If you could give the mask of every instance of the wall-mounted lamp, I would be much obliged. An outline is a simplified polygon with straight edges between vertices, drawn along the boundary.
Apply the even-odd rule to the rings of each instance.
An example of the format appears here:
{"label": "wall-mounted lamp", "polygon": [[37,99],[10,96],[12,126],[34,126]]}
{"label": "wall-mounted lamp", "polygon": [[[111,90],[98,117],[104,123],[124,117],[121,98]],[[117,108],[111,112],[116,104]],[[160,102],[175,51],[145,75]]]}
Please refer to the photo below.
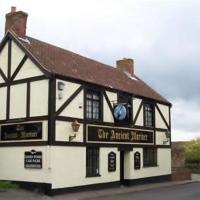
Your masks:
{"label": "wall-mounted lamp", "polygon": [[76,137],[76,133],[77,133],[80,127],[80,125],[76,119],[73,123],[72,121],[72,124],[71,124],[73,132],[74,132],[72,136],[71,134],[69,137],[69,141],[71,141]]}
{"label": "wall-mounted lamp", "polygon": [[163,144],[165,144],[169,142],[170,140],[170,131],[168,129],[165,133],[166,140],[163,141]]}
{"label": "wall-mounted lamp", "polygon": [[65,83],[64,83],[60,81],[58,83],[58,90],[60,91],[64,90]]}

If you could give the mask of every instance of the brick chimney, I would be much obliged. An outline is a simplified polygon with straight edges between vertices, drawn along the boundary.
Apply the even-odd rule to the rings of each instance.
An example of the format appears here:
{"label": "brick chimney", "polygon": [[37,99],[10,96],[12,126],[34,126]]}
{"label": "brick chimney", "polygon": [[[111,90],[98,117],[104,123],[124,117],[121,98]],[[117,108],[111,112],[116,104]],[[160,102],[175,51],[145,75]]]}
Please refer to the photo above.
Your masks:
{"label": "brick chimney", "polygon": [[134,60],[129,58],[125,58],[121,60],[119,60],[115,63],[117,63],[117,69],[121,70],[122,71],[127,72],[131,75],[134,75]]}
{"label": "brick chimney", "polygon": [[28,14],[22,11],[16,11],[16,7],[11,7],[11,12],[7,14],[6,15],[5,32],[5,33],[9,30],[11,30],[15,32],[18,37],[20,37],[25,38],[26,36],[26,26]]}

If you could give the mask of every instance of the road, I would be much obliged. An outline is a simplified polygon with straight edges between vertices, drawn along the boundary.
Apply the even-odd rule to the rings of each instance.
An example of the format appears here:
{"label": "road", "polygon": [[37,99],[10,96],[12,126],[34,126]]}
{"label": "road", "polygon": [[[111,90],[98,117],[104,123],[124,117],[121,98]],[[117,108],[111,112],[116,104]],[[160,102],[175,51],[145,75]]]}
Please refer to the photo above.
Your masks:
{"label": "road", "polygon": [[174,186],[172,187],[168,187],[156,189],[148,190],[140,192],[136,192],[123,194],[114,195],[107,197],[94,198],[96,199],[94,200],[200,200],[200,182],[194,183],[196,182],[192,183]]}
{"label": "road", "polygon": [[[200,182],[194,182],[190,183],[184,184],[164,187],[160,187],[156,189],[148,189],[140,191],[134,191],[127,190],[127,188],[122,189],[118,189],[118,195],[115,190],[116,189],[111,189],[109,193],[105,193],[105,190],[93,191],[87,192],[83,192],[67,194],[59,195],[51,197],[46,196],[43,194],[20,189],[14,190],[8,190],[6,191],[0,190],[0,200],[36,200],[200,200]],[[119,190],[123,191],[122,192],[121,194]]]}

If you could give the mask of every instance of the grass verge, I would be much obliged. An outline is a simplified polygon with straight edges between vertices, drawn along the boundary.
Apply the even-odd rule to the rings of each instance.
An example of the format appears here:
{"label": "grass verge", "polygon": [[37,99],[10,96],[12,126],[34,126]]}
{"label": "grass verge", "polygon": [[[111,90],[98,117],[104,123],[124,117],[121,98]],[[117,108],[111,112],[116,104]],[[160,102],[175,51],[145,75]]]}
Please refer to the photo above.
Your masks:
{"label": "grass verge", "polygon": [[18,185],[9,181],[0,181],[0,189],[14,189],[18,188]]}

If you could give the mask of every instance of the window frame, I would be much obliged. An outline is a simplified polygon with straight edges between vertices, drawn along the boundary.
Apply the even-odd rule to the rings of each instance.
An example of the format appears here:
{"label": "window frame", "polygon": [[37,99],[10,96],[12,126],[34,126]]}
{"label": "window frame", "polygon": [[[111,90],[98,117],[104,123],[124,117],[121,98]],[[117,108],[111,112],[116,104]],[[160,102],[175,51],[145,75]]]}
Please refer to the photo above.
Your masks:
{"label": "window frame", "polygon": [[[144,111],[143,115],[144,127],[150,128],[154,128],[155,126],[155,107],[153,103],[145,102],[143,104],[143,113]],[[146,110],[147,105],[150,109],[151,107],[151,119],[152,123],[150,125],[149,122],[150,121],[149,118],[150,117],[149,114],[150,113],[149,110]]]}
{"label": "window frame", "polygon": [[[85,119],[89,121],[102,121],[103,115],[103,107],[102,92],[98,90],[92,89],[86,89],[85,92]],[[93,117],[94,113],[93,111],[94,107],[94,102],[99,102],[98,107],[98,116],[99,114],[98,118],[95,118]],[[87,102],[89,99],[92,103],[91,104],[91,116],[92,114],[91,118],[89,118],[87,112],[88,112],[87,107]],[[97,94],[99,98],[98,100],[93,99],[93,97],[90,99],[86,96],[89,94],[93,95],[92,96],[95,94]]]}
{"label": "window frame", "polygon": [[95,177],[100,176],[100,148],[98,147],[86,147],[86,177]]}
{"label": "window frame", "polygon": [[[153,147],[144,147],[143,150],[143,167],[151,167],[158,166],[157,163],[158,155],[157,148]],[[146,152],[149,150],[151,152]],[[154,153],[151,155],[149,154]]]}

